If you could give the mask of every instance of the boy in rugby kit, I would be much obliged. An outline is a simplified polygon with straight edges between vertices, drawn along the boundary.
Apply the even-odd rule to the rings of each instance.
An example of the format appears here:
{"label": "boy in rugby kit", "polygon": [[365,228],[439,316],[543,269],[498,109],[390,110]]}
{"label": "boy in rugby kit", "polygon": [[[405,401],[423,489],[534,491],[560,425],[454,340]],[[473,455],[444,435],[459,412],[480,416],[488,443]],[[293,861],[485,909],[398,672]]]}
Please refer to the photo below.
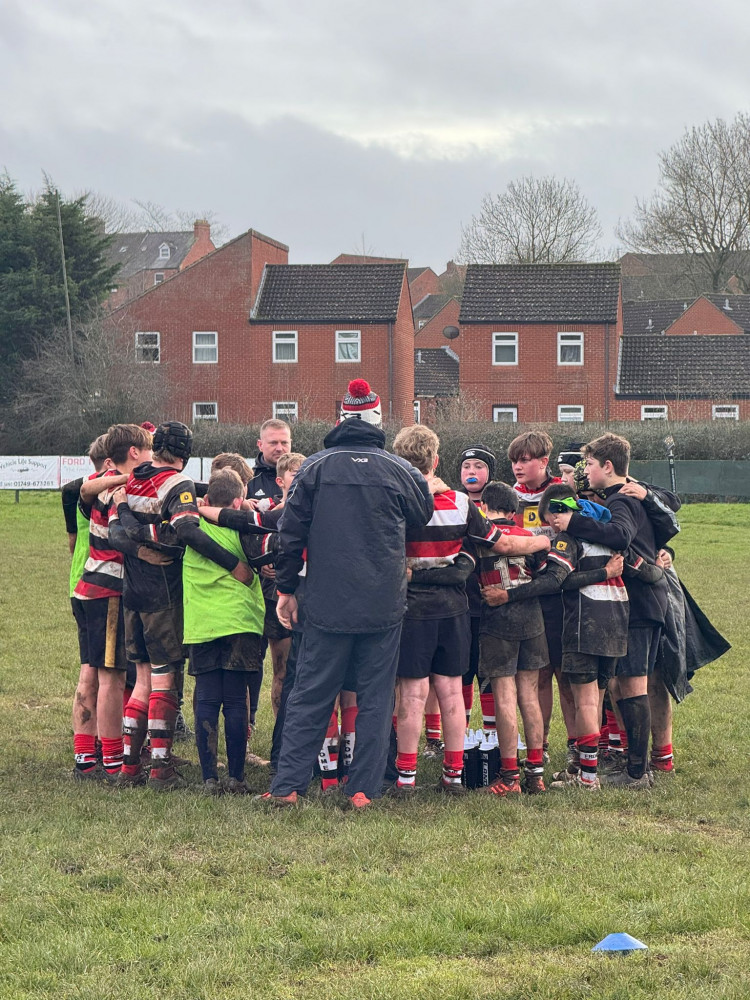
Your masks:
{"label": "boy in rugby kit", "polygon": [[[626,654],[618,659],[615,672],[618,695],[617,703],[628,738],[627,769],[604,776],[603,781],[614,786],[641,789],[649,788],[648,749],[651,723],[648,693],[648,678],[653,672],[667,601],[666,581],[662,580],[652,585],[644,583],[636,577],[628,577],[626,583],[630,606],[630,614]],[[629,548],[648,563],[656,563],[657,549],[653,526],[641,502],[624,491],[628,476],[630,446],[626,439],[614,434],[605,434],[585,446],[586,472],[592,489],[598,491],[612,516],[610,522],[604,523],[574,512],[550,515],[550,521],[557,532],[566,531],[575,538],[623,552]]]}
{"label": "boy in rugby kit", "polygon": [[97,764],[96,740],[97,736],[96,706],[98,685],[97,673],[90,668],[89,659],[84,604],[75,594],[75,589],[84,571],[85,564],[90,554],[89,537],[90,505],[80,505],[80,489],[85,480],[97,479],[111,467],[104,445],[106,435],[100,435],[90,446],[88,454],[95,471],[87,477],[66,484],[62,490],[62,501],[72,558],[69,580],[69,590],[72,610],[78,633],[80,660],[80,672],[73,703],[72,716],[75,765],[73,776],[79,780],[98,778],[102,776]]}
{"label": "boy in rugby kit", "polygon": [[[247,693],[249,674],[260,669],[263,654],[262,641],[264,602],[259,580],[254,573],[250,585],[243,585],[228,571],[192,548],[186,548],[183,564],[184,639],[189,651],[189,673],[195,677],[195,710],[196,738],[206,794],[246,793],[244,774],[248,734],[248,714]],[[247,487],[235,471],[225,468],[212,474],[208,484],[207,505],[213,509],[239,510]],[[201,519],[201,528],[213,541],[246,564],[251,537]],[[219,709],[223,709],[227,757],[228,779],[223,786],[219,783],[217,765]]]}
{"label": "boy in rugby kit", "polygon": [[[87,663],[97,674],[96,723],[102,747],[102,764],[105,777],[112,782],[117,779],[123,759],[122,713],[127,664],[125,648],[123,611],[121,599],[123,584],[123,554],[112,547],[108,537],[108,524],[113,482],[118,483],[140,463],[151,458],[151,435],[137,425],[121,424],[110,427],[103,448],[114,467],[100,477],[82,482],[80,502],[83,511],[90,505],[89,534],[89,555],[82,575],[75,587],[74,596],[80,601],[86,639]],[[76,777],[92,773],[91,757],[96,735],[78,732]],[[137,544],[131,550],[137,560]]]}
{"label": "boy in rugby kit", "polygon": [[394,453],[412,463],[425,476],[433,493],[435,510],[427,525],[408,529],[406,539],[407,570],[408,576],[407,609],[402,631],[398,668],[399,704],[397,734],[397,793],[406,794],[415,788],[417,749],[425,701],[431,679],[440,705],[445,746],[440,791],[457,795],[466,791],[461,783],[465,721],[460,679],[465,672],[470,646],[470,630],[464,581],[473,568],[475,557],[466,550],[464,542],[489,550],[507,549],[530,551],[542,541],[530,537],[521,543],[505,541],[467,496],[449,489],[433,475],[438,463],[439,440],[433,432],[420,424],[401,430],[394,441]]}
{"label": "boy in rugby kit", "polygon": [[[495,479],[496,455],[482,443],[465,448],[459,457],[459,476],[462,489],[477,506],[481,505],[482,492],[487,483]],[[465,708],[467,728],[470,722],[474,695],[474,681],[477,676],[479,657],[479,623],[482,605],[477,574],[472,574],[466,582],[466,589],[469,607],[471,634],[471,642],[469,666],[462,679],[462,694]],[[489,681],[480,681],[480,699],[484,734],[496,731],[494,699]]]}
{"label": "boy in rugby kit", "polygon": [[549,662],[544,621],[539,601],[535,598],[525,601],[522,607],[506,604],[507,592],[523,589],[532,582],[532,566],[542,565],[549,544],[546,538],[517,525],[518,500],[515,489],[501,482],[491,482],[483,490],[483,509],[490,521],[506,538],[537,543],[538,556],[529,560],[520,555],[504,556],[481,554],[477,568],[483,601],[480,623],[480,648],[479,675],[490,682],[495,702],[500,760],[500,773],[492,783],[481,790],[503,798],[521,793],[521,786],[517,760],[518,730],[516,707],[520,708],[528,750],[525,768],[525,790],[531,794],[544,793],[543,768],[543,723],[538,694],[538,674]]}
{"label": "boy in rugby kit", "polygon": [[[158,792],[180,787],[184,783],[173,767],[172,748],[178,705],[177,678],[183,667],[182,641],[183,637],[181,553],[187,545],[218,564],[242,583],[251,582],[252,574],[245,563],[201,530],[194,484],[183,471],[192,451],[192,433],[184,424],[174,421],[161,424],[154,434],[154,459],[137,466],[130,476],[125,490],[112,514],[113,537],[118,538],[118,521],[127,537],[149,545],[174,560],[170,565],[146,568],[128,559],[126,585],[128,655],[137,663],[137,683],[125,711],[126,760],[118,782],[123,788],[147,782]],[[141,767],[140,752],[147,734],[150,740],[152,765],[149,779]]]}
{"label": "boy in rugby kit", "polygon": [[[511,441],[507,453],[512,465],[519,508],[515,518],[517,526],[536,534],[552,537],[553,531],[539,519],[538,505],[544,490],[550,485],[562,480],[549,474],[549,461],[552,449],[552,439],[544,431],[528,431],[519,435]],[[558,594],[540,597],[550,662],[539,674],[539,697],[544,723],[544,751],[547,759],[548,738],[553,706],[552,675],[557,676],[560,705],[567,732],[569,749],[575,742],[574,708],[569,687],[561,674],[562,603]]]}

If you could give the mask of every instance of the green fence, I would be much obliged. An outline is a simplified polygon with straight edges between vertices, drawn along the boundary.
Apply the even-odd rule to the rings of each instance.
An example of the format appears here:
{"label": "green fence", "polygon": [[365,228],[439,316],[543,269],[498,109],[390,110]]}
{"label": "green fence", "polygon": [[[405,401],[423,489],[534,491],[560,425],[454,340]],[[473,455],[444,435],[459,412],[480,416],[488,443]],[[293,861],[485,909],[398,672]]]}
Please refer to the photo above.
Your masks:
{"label": "green fence", "polygon": [[[705,461],[677,460],[675,464],[677,491],[681,497],[699,497],[706,500],[731,498],[750,501],[750,461]],[[635,478],[671,489],[669,465],[667,461],[631,462],[631,475]]]}

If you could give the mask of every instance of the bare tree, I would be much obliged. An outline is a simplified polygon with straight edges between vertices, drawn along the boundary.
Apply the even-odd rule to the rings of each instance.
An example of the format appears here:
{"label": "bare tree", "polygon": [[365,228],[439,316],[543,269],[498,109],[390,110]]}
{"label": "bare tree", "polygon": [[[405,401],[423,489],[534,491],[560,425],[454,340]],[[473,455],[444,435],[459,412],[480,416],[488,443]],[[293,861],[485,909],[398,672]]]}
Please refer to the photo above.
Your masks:
{"label": "bare tree", "polygon": [[104,312],[98,312],[75,328],[72,354],[67,328],[56,328],[38,344],[35,356],[24,364],[16,389],[13,410],[19,429],[15,436],[23,439],[25,448],[55,451],[84,447],[95,436],[115,422],[141,422],[147,419],[157,424],[166,410],[167,365],[153,363],[154,349],[136,349],[135,331],[117,324]]}
{"label": "bare tree", "polygon": [[552,177],[536,178],[530,176],[511,182],[503,193],[498,195],[488,194],[483,198],[480,211],[462,231],[458,257],[463,263],[549,263],[592,259],[602,234],[596,210],[587,202],[574,181]]}
{"label": "bare tree", "polygon": [[659,156],[660,170],[659,187],[649,200],[637,201],[633,218],[619,226],[617,234],[630,250],[645,253],[685,254],[685,275],[691,277],[696,293],[724,290],[729,279],[735,274],[745,288],[750,286],[750,115],[739,113],[730,123],[720,119],[687,129],[679,141]]}
{"label": "bare tree", "polygon": [[179,210],[171,211],[154,202],[135,200],[121,200],[90,191],[85,193],[87,215],[102,219],[107,233],[139,232],[143,231],[162,232],[192,231],[195,220],[204,219],[210,223],[212,240],[216,247],[227,241],[230,235],[229,227],[218,220],[216,213],[210,210],[194,211]]}

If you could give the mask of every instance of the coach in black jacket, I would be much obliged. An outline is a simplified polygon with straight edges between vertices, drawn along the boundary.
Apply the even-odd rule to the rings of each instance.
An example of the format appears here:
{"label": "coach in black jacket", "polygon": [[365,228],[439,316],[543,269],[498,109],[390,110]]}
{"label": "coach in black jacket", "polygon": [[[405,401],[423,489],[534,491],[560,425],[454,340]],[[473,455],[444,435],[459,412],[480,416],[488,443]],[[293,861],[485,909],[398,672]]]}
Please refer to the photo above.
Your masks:
{"label": "coach in black jacket", "polygon": [[422,526],[433,516],[433,502],[425,478],[407,462],[385,451],[385,433],[357,409],[342,412],[342,421],[325,437],[325,450],[308,457],[296,475],[279,528],[280,551],[276,564],[279,618],[285,625],[296,620],[295,592],[306,551],[305,626],[298,662],[296,683],[288,704],[278,769],[270,795],[280,803],[306,791],[336,697],[349,668],[355,671],[358,700],[357,747],[345,791],[358,805],[380,795],[388,747],[401,625],[406,606],[405,533],[408,526]]}

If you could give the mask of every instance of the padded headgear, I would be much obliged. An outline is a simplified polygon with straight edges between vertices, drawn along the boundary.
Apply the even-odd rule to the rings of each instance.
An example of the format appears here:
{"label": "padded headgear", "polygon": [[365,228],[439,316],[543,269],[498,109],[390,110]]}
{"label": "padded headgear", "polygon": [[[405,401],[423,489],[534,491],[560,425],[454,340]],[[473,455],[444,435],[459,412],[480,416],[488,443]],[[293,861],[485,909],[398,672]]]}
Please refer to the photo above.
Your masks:
{"label": "padded headgear", "polygon": [[159,424],[153,436],[153,450],[157,452],[166,450],[176,457],[187,461],[190,457],[192,449],[192,442],[193,436],[191,430],[184,424],[178,421],[170,421]]}

